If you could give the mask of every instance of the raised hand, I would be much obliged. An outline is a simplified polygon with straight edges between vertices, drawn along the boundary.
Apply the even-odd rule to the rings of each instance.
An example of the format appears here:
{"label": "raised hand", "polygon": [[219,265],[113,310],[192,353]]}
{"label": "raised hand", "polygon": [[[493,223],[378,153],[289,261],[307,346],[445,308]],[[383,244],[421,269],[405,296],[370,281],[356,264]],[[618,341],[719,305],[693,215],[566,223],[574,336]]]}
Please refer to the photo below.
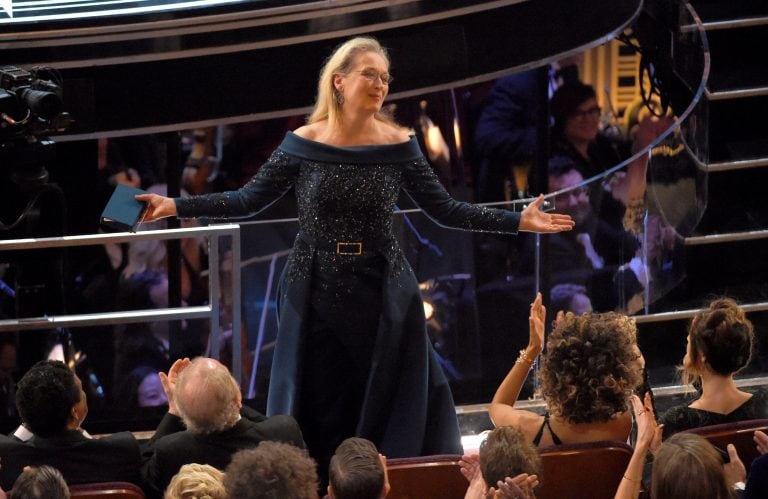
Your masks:
{"label": "raised hand", "polygon": [[546,318],[546,309],[543,305],[542,293],[538,293],[534,301],[531,305],[529,319],[529,338],[528,351],[533,350],[537,354],[542,351],[544,342],[544,326]]}
{"label": "raised hand", "polygon": [[650,392],[646,392],[643,402],[636,394],[632,396],[632,404],[638,428],[638,433],[636,446],[640,446],[653,451],[660,446],[663,426],[656,423],[654,410],[651,400]]}
{"label": "raised hand", "polygon": [[756,444],[757,450],[762,454],[768,453],[768,435],[760,430],[754,432],[753,440]]}
{"label": "raised hand", "polygon": [[744,465],[740,458],[734,445],[729,443],[727,446],[727,450],[729,457],[729,463],[723,464],[723,469],[727,484],[731,486],[739,482],[745,482],[747,477],[747,473]]}
{"label": "raised hand", "polygon": [[519,231],[546,233],[554,233],[572,230],[575,223],[569,215],[543,212],[539,209],[544,201],[544,196],[540,195],[536,200],[531,203],[522,211],[520,220]]}
{"label": "raised hand", "polygon": [[168,371],[168,374],[161,372],[159,374],[160,380],[168,400],[169,406],[168,412],[173,415],[179,415],[174,399],[174,393],[179,374],[187,367],[190,365],[191,361],[189,358],[185,358],[176,360]]}

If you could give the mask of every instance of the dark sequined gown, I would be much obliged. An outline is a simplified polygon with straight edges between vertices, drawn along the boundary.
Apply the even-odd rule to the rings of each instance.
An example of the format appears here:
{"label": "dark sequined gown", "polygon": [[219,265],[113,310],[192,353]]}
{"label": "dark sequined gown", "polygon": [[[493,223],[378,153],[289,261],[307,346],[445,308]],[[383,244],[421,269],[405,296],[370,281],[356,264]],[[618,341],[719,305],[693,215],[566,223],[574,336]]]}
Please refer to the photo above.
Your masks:
{"label": "dark sequined gown", "polygon": [[[289,132],[259,173],[238,191],[176,199],[179,217],[213,216],[230,218],[250,215],[268,206],[293,186],[297,196],[300,230],[282,276],[278,298],[279,330],[268,395],[268,414],[291,414],[297,417],[312,455],[318,460],[322,472],[338,442],[353,434],[372,440],[387,457],[398,457],[461,452],[460,435],[451,392],[427,337],[422,301],[415,277],[392,232],[393,211],[400,189],[404,189],[438,224],[467,230],[516,233],[520,215],[506,211],[479,207],[453,200],[438,181],[414,138],[402,144],[339,148],[308,140]],[[362,242],[362,255],[343,255],[336,252],[336,242]],[[346,246],[340,249],[353,253],[358,246]]]}

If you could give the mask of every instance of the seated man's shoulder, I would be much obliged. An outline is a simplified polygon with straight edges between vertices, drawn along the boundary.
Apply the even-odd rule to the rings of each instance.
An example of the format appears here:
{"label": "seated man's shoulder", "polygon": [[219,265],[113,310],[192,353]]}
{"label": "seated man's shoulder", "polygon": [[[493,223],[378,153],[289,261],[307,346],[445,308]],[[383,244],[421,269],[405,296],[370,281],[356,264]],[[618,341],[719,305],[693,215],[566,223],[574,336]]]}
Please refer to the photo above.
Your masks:
{"label": "seated man's shoulder", "polygon": [[257,423],[250,421],[248,422],[249,430],[256,433],[261,439],[283,441],[304,447],[302,434],[297,421],[293,417],[286,415],[275,415]]}
{"label": "seated man's shoulder", "polygon": [[139,442],[131,432],[127,431],[124,431],[97,438],[90,440],[97,445],[102,445],[112,447],[139,448]]}

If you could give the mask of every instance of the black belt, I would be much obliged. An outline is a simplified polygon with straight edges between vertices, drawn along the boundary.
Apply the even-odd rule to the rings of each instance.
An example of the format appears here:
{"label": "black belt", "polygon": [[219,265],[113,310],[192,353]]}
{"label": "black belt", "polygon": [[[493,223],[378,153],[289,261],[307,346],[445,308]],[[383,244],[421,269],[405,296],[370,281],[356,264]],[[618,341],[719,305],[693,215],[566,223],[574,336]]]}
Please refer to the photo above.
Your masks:
{"label": "black belt", "polygon": [[311,246],[317,249],[333,252],[340,255],[361,255],[367,252],[371,252],[386,246],[392,239],[387,237],[374,241],[333,241],[321,240],[299,232],[298,237]]}

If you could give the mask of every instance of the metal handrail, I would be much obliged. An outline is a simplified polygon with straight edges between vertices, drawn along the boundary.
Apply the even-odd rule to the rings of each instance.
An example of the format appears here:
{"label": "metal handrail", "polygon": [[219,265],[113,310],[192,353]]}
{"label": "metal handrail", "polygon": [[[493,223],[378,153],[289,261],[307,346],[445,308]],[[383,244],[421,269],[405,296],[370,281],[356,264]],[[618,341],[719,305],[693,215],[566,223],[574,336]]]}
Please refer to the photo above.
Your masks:
{"label": "metal handrail", "polygon": [[[42,329],[57,327],[111,325],[147,322],[159,320],[171,320],[208,318],[210,322],[210,342],[212,358],[218,359],[220,355],[220,333],[219,328],[220,306],[218,297],[220,289],[219,272],[209,272],[209,306],[179,307],[86,314],[69,314],[0,320],[0,332]],[[92,234],[42,238],[29,238],[0,241],[0,251],[45,249],[152,240],[172,240],[188,238],[200,235],[208,236],[209,254],[209,267],[216,270],[219,265],[219,238],[226,235],[232,238],[231,249],[234,269],[239,269],[241,264],[240,237],[240,224],[222,224],[203,227],[155,230],[132,233]],[[241,302],[241,273],[233,270],[231,283],[232,303],[232,370],[235,378],[240,384],[242,379]]]}

